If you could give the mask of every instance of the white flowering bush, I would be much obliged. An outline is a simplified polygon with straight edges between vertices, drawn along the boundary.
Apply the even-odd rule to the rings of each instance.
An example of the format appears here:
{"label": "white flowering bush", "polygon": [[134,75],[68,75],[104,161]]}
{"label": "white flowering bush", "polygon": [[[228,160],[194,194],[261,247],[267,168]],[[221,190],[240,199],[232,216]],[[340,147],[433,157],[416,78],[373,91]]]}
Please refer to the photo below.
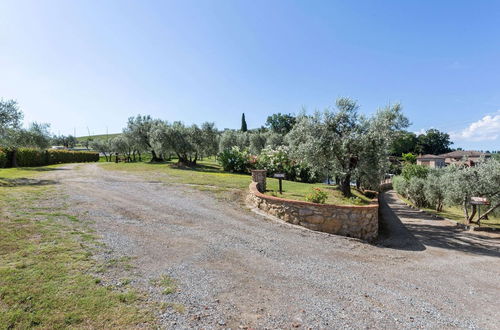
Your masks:
{"label": "white flowering bush", "polygon": [[221,152],[218,156],[218,160],[222,167],[224,171],[242,173],[247,173],[251,167],[252,169],[252,158],[249,153],[247,149],[240,150],[240,148],[236,146]]}

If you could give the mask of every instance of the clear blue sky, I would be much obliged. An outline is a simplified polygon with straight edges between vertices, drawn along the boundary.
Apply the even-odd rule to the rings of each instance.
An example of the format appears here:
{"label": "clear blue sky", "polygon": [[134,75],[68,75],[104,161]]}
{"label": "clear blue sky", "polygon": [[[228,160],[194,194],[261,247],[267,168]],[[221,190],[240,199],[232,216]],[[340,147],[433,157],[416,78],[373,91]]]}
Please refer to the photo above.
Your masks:
{"label": "clear blue sky", "polygon": [[500,149],[500,1],[255,1],[209,0],[150,1],[2,0],[0,6],[0,97],[17,99],[28,121],[50,122],[54,133],[85,135],[89,126],[91,133],[120,132],[129,116],[141,113],[171,121],[181,120],[189,124],[214,120],[219,128],[239,128],[241,113],[245,112],[249,128],[260,127],[268,115],[277,112],[296,113],[304,106],[310,111],[331,105],[338,96],[351,96],[359,101],[362,112],[368,114],[389,103],[400,101],[412,123],[411,130],[416,132],[433,127],[452,133],[457,147],[480,149]]}

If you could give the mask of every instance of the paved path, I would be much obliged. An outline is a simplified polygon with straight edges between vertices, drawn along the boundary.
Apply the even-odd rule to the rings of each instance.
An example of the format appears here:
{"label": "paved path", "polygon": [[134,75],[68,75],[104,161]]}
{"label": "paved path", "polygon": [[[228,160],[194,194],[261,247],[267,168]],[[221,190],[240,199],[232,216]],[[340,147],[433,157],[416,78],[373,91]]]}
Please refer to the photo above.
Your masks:
{"label": "paved path", "polygon": [[[130,255],[136,267],[132,284],[148,292],[150,299],[181,304],[186,308],[185,314],[168,309],[160,315],[162,326],[176,328],[201,328],[237,327],[270,328],[309,327],[316,328],[362,327],[379,328],[426,327],[495,328],[500,324],[499,303],[500,292],[499,241],[479,239],[475,242],[427,222],[415,221],[415,215],[397,203],[391,193],[386,197],[395,213],[386,207],[382,208],[387,230],[379,245],[373,245],[338,236],[315,232],[268,220],[245,209],[239,204],[219,201],[210,194],[122,173],[102,170],[97,164],[85,164],[47,174],[67,196],[72,206],[70,211],[89,221],[116,255]],[[176,278],[179,290],[171,295],[163,295],[149,283],[163,273]],[[394,215],[401,217],[409,228],[405,229]]]}

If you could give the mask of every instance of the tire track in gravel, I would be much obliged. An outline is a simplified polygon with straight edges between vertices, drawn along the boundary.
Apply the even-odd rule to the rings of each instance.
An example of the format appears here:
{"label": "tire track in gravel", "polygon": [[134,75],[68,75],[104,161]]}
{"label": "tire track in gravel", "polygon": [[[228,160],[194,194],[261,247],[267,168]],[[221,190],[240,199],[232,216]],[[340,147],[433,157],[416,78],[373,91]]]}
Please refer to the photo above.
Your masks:
{"label": "tire track in gravel", "polygon": [[[221,328],[225,327],[284,328],[299,326],[316,328],[347,327],[397,328],[406,327],[424,327],[495,328],[500,322],[498,313],[500,290],[499,258],[482,253],[470,253],[457,249],[429,246],[419,250],[370,245],[353,239],[311,231],[272,221],[243,209],[239,204],[221,202],[208,193],[181,186],[148,181],[138,176],[102,170],[98,164],[66,165],[67,170],[48,173],[46,177],[58,181],[58,187],[69,197],[70,211],[89,221],[103,240],[116,254],[134,256],[133,262],[136,266],[134,284],[148,292],[152,300],[178,303],[186,307],[186,313],[181,313],[168,309],[159,314],[161,326],[171,328]],[[164,273],[177,279],[179,291],[164,296],[151,286],[150,281]]]}

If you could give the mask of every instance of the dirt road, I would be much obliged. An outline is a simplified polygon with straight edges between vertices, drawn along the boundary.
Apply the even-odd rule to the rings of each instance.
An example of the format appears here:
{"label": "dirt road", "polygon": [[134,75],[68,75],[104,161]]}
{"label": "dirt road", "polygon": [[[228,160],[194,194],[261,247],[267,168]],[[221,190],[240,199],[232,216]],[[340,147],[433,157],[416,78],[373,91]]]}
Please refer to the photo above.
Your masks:
{"label": "dirt road", "polygon": [[[394,328],[411,327],[441,328],[446,327],[475,328],[494,328],[500,326],[500,242],[495,239],[469,236],[417,221],[411,210],[397,203],[392,194],[385,197],[394,210],[383,207],[385,233],[377,246],[347,238],[315,232],[273,221],[255,214],[235,203],[226,203],[213,198],[210,194],[185,187],[165,184],[122,173],[102,170],[97,164],[68,165],[66,171],[53,171],[45,177],[55,180],[68,197],[72,212],[89,221],[116,256],[132,256],[135,267],[132,284],[148,292],[151,299],[185,306],[184,313],[167,308],[160,316],[162,326],[174,328],[236,328],[240,327],[269,328],[310,327],[315,328],[346,327]],[[179,290],[166,296],[149,283],[163,274],[174,277]],[[406,230],[399,220],[408,225]]]}

